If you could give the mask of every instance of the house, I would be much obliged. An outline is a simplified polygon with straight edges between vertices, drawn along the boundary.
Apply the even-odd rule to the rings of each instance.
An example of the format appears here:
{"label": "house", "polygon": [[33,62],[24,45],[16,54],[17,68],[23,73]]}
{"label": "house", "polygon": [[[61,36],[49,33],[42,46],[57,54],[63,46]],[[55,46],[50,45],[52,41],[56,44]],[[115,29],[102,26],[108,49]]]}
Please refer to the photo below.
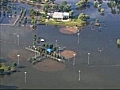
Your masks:
{"label": "house", "polygon": [[55,19],[60,20],[69,19],[69,13],[67,12],[54,12],[52,18]]}

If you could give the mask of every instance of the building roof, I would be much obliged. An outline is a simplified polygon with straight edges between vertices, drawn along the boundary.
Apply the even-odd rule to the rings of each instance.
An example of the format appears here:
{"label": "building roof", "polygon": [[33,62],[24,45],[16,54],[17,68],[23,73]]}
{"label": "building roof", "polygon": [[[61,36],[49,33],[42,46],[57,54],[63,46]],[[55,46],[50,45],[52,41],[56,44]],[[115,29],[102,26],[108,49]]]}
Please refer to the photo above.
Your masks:
{"label": "building roof", "polygon": [[67,16],[69,17],[69,13],[65,12],[54,12],[53,14],[53,18],[65,18],[63,17]]}
{"label": "building roof", "polygon": [[63,15],[65,16],[69,16],[69,13],[68,12],[64,12]]}

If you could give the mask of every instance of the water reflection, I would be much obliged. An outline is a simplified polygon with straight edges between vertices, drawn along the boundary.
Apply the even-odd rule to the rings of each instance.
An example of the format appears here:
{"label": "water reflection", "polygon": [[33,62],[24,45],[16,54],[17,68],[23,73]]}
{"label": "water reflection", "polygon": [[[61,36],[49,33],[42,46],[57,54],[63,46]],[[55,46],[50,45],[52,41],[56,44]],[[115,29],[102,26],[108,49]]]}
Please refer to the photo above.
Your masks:
{"label": "water reflection", "polygon": [[12,86],[0,85],[0,89],[12,89],[17,90],[18,87],[16,86]]}
{"label": "water reflection", "polygon": [[0,63],[4,63],[8,61],[2,58],[0,58]]}
{"label": "water reflection", "polygon": [[120,48],[120,45],[117,44],[117,48]]}
{"label": "water reflection", "polygon": [[4,78],[6,76],[4,74],[0,74],[0,78]]}

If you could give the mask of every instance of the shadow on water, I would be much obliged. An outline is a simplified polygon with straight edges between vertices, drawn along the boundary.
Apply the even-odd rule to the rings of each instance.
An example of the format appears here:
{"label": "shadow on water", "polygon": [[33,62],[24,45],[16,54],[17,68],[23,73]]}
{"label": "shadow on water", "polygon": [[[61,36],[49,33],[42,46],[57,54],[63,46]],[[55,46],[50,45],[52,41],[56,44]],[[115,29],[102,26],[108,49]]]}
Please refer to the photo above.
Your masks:
{"label": "shadow on water", "polygon": [[6,76],[4,74],[0,74],[0,78],[4,78]]}
{"label": "shadow on water", "polygon": [[26,66],[20,66],[17,68],[26,68]]}
{"label": "shadow on water", "polygon": [[0,62],[3,63],[7,62],[8,61],[2,58],[0,58]]}
{"label": "shadow on water", "polygon": [[117,44],[117,46],[120,50],[120,45]]}
{"label": "shadow on water", "polygon": [[13,89],[17,90],[18,87],[16,86],[12,86],[0,85],[0,89]]}

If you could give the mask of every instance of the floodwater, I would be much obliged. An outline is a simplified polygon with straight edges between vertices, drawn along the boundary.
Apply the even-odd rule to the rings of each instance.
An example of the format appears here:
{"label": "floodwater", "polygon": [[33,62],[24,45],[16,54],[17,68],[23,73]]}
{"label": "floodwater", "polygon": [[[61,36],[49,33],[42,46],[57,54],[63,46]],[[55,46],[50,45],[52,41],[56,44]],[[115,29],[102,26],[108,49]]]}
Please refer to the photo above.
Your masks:
{"label": "floodwater", "polygon": [[[111,13],[110,9],[106,7],[106,3],[104,1],[104,7],[107,9],[105,15],[101,16],[99,12],[91,6],[89,9],[80,10],[76,10],[76,14],[77,16],[80,12],[84,12],[91,15],[92,20],[96,18],[97,18],[103,23],[102,28],[99,28],[92,25],[92,28],[96,29],[95,30],[91,30],[91,26],[89,25],[85,27],[84,27],[82,31],[80,31],[80,42],[81,43],[77,44],[78,38],[77,34],[69,35],[63,34],[59,32],[60,26],[40,25],[39,25],[35,31],[33,31],[28,28],[13,26],[15,27],[9,26],[0,26],[1,37],[0,37],[3,41],[4,40],[12,42],[13,41],[17,42],[17,38],[13,33],[19,34],[20,36],[20,43],[26,43],[24,44],[20,44],[19,48],[17,45],[8,43],[0,42],[1,48],[1,57],[3,57],[7,63],[7,64],[12,63],[7,56],[7,55],[11,50],[16,49],[22,49],[26,46],[32,45],[32,35],[35,33],[46,40],[46,42],[55,44],[55,40],[58,40],[58,44],[61,46],[66,46],[66,49],[69,49],[74,51],[77,52],[77,56],[75,58],[75,65],[74,69],[72,65],[73,61],[73,58],[70,60],[66,62],[66,67],[64,70],[53,72],[44,72],[34,69],[30,63],[26,61],[20,61],[20,65],[25,66],[24,68],[21,68],[19,72],[15,73],[10,76],[4,76],[4,78],[0,78],[1,79],[1,83],[0,87],[6,86],[6,88],[11,88],[9,87],[26,89],[51,88],[57,88],[61,89],[65,88],[70,89],[75,88],[79,89],[84,88],[89,88],[87,89],[94,88],[104,89],[115,88],[120,88],[120,54],[119,56],[120,50],[116,45],[116,41],[120,36],[120,25],[120,15],[118,14],[111,14]],[[74,3],[78,1],[78,0],[67,0],[70,3]],[[88,53],[90,53],[90,61],[88,66]],[[27,71],[26,78],[27,76],[26,83],[25,82],[25,76],[24,72]],[[101,53],[97,50],[99,46],[99,49],[103,49]],[[80,74],[80,82],[79,79],[79,70],[81,71]],[[61,0],[57,0],[58,3]]]}

